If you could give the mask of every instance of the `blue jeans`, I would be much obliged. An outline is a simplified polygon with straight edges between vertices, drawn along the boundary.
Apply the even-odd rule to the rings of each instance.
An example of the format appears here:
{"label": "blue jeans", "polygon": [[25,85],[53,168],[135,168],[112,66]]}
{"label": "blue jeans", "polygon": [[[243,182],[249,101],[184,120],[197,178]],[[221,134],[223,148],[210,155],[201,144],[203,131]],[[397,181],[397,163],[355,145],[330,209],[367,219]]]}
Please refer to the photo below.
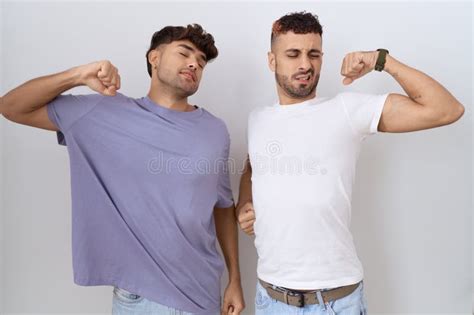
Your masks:
{"label": "blue jeans", "polygon": [[327,315],[367,315],[367,305],[363,289],[363,282],[350,294],[342,298],[328,302],[324,305],[316,304],[300,307],[289,305],[283,302],[271,298],[261,284],[257,281],[255,304],[255,315]]}
{"label": "blue jeans", "polygon": [[[114,286],[113,294],[112,313],[114,315],[161,315],[193,315],[190,313],[172,308],[149,300],[141,296],[132,293],[123,289]],[[219,313],[215,314],[219,315]]]}

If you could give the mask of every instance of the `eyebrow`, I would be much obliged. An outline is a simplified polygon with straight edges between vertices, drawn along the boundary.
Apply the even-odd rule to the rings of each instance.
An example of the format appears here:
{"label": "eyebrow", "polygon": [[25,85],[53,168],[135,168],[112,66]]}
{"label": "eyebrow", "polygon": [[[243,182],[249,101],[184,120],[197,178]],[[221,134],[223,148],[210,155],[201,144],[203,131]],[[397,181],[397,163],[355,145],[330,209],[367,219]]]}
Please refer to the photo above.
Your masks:
{"label": "eyebrow", "polygon": [[[301,51],[298,49],[292,48],[294,49],[288,49],[284,51],[287,53],[297,53]],[[313,52],[320,53],[321,53],[321,51],[317,49],[312,49],[308,52],[311,53],[315,53]]]}
{"label": "eyebrow", "polygon": [[[188,45],[184,44],[179,44],[178,47],[181,47],[186,49],[192,52],[195,52],[195,49]],[[204,54],[198,54],[199,56],[202,60],[202,61],[207,62],[207,59]]]}

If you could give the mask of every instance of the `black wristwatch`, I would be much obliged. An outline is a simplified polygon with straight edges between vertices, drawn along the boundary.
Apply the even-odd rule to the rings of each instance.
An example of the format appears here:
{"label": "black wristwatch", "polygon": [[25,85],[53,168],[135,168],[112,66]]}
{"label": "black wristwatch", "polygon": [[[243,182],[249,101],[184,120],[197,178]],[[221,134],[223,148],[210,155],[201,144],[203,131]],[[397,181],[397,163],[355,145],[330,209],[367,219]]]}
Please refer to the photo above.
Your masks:
{"label": "black wristwatch", "polygon": [[380,53],[378,53],[377,62],[376,60],[375,68],[373,68],[377,71],[381,71],[385,68],[384,67],[386,60],[386,55],[390,52],[386,49],[381,48],[376,50]]}

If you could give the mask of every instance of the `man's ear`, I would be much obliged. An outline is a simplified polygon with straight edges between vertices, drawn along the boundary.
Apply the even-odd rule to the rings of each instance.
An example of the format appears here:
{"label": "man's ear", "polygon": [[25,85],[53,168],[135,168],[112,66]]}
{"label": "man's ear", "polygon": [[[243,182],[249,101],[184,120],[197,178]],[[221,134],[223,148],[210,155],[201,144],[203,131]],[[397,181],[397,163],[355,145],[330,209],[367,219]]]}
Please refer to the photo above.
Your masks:
{"label": "man's ear", "polygon": [[162,53],[162,50],[158,48],[159,49],[154,49],[148,53],[148,61],[151,65],[154,70],[159,65]]}
{"label": "man's ear", "polygon": [[268,52],[267,57],[268,55],[268,63],[269,67],[272,72],[275,72],[275,55],[272,51]]}

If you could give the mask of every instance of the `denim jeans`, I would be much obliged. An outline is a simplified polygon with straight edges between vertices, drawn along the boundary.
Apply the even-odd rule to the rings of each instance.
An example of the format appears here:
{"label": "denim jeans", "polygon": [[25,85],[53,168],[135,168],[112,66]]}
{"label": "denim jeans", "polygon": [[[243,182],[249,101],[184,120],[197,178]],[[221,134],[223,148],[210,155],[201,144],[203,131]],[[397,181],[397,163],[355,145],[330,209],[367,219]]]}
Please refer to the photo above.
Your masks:
{"label": "denim jeans", "polygon": [[[113,294],[112,311],[112,315],[181,315],[193,315],[190,313],[172,308],[149,300],[141,296],[132,293],[123,289],[114,286]],[[217,313],[214,315],[218,315],[221,313]]]}
{"label": "denim jeans", "polygon": [[271,298],[261,284],[257,281],[255,304],[255,315],[338,315],[367,315],[367,305],[363,289],[363,280],[359,285],[352,293],[342,298],[328,302],[324,305],[316,304],[300,307],[289,305],[283,302]]}

